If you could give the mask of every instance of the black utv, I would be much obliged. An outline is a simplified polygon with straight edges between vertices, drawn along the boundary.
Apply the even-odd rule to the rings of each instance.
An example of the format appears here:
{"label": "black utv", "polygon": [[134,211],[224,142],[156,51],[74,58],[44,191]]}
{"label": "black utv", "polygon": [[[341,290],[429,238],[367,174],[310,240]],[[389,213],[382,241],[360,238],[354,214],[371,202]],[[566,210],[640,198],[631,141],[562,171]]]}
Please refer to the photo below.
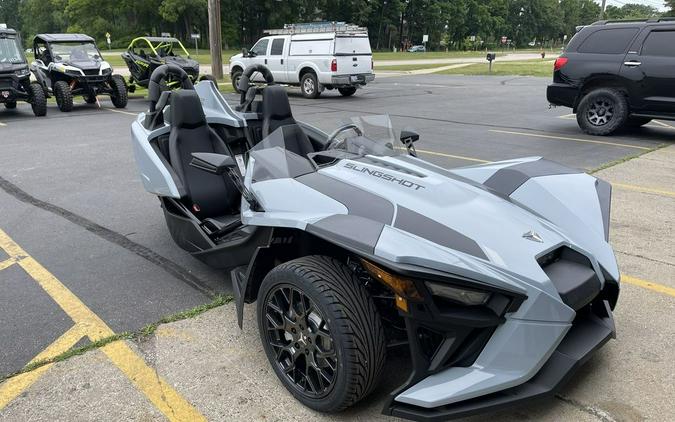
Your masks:
{"label": "black utv", "polygon": [[97,103],[97,95],[109,95],[113,104],[117,108],[125,108],[128,100],[126,85],[122,76],[113,74],[113,70],[109,63],[104,60],[92,37],[82,34],[39,34],[34,38],[33,45],[35,60],[32,65],[32,69],[49,97],[54,96],[60,110],[66,112],[71,111],[73,106],[73,97],[82,95],[87,103]]}
{"label": "black utv", "polygon": [[33,111],[36,116],[46,116],[46,101],[45,94],[40,84],[35,82],[31,83],[30,78],[31,73],[26,59],[18,33],[14,29],[0,28],[0,103],[4,104],[5,108],[12,109],[16,108],[18,101],[24,101],[31,104]]}

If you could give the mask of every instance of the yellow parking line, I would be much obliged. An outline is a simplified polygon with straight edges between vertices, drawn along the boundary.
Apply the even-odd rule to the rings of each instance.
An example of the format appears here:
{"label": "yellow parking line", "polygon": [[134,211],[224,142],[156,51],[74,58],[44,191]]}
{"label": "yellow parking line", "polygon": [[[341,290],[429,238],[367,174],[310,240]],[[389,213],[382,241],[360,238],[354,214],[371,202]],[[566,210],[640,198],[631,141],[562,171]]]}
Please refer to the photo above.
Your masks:
{"label": "yellow parking line", "polygon": [[673,288],[649,281],[641,279],[624,274],[621,274],[621,282],[630,284],[647,289],[675,297],[675,288]]}
{"label": "yellow parking line", "polygon": [[[0,409],[3,408],[28,388],[44,374],[53,364],[47,364],[29,372],[23,373],[11,378],[2,384],[0,384]],[[84,335],[81,326],[75,325],[44,350],[32,359],[31,363],[52,358],[71,349]]]}
{"label": "yellow parking line", "polygon": [[445,157],[458,159],[482,163],[489,163],[492,161],[490,161],[464,156],[447,154],[438,152],[425,150],[421,150],[417,149],[416,151],[419,153],[425,154]]}
{"label": "yellow parking line", "polygon": [[499,130],[490,130],[490,132],[507,134],[548,139],[572,141],[576,142],[587,143],[599,144],[612,146],[626,148],[630,148],[644,150],[651,150],[651,148],[645,147],[612,142],[568,137],[539,134],[534,133],[518,132]]}
{"label": "yellow parking line", "polygon": [[[137,354],[122,340],[105,346],[102,350],[111,360],[152,403],[171,421],[202,421],[206,420],[198,411],[146,364],[142,357]],[[65,312],[91,341],[97,340],[114,335],[113,331],[74,294],[45,268],[29,255],[4,232],[0,228],[0,247],[11,257],[23,257],[18,263]],[[45,372],[44,366],[27,373],[25,377],[21,376],[8,387],[3,384],[0,393],[0,409],[24,390]],[[46,350],[37,357],[52,355],[53,350]],[[65,339],[56,346],[61,347],[66,343]]]}
{"label": "yellow parking line", "polygon": [[5,260],[1,262],[0,263],[0,271],[5,269],[14,264],[18,261],[16,258],[12,257],[10,258]]}
{"label": "yellow parking line", "polygon": [[658,195],[671,197],[675,197],[675,192],[669,191],[640,186],[627,184],[617,183],[612,183],[612,186],[622,189],[647,193]]}

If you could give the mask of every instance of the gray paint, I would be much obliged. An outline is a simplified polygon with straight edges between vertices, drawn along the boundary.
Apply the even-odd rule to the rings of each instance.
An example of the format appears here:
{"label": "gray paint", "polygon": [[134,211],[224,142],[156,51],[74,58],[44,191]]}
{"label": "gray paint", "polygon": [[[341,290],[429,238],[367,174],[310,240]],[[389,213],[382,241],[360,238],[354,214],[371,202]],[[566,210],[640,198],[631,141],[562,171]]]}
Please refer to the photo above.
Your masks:
{"label": "gray paint", "polygon": [[307,225],[306,231],[327,240],[370,255],[374,254],[375,247],[384,228],[384,224],[361,217],[352,215],[334,215],[321,220],[315,223]]}
{"label": "gray paint", "polygon": [[510,195],[524,183],[531,178],[540,176],[581,173],[580,170],[571,169],[560,164],[543,159],[517,164],[499,169],[483,183],[485,185],[505,195]]}
{"label": "gray paint", "polygon": [[605,181],[600,179],[596,179],[596,183],[595,185],[600,205],[605,237],[605,240],[609,241],[609,220],[610,216],[611,204],[611,196],[612,188],[611,184]]}

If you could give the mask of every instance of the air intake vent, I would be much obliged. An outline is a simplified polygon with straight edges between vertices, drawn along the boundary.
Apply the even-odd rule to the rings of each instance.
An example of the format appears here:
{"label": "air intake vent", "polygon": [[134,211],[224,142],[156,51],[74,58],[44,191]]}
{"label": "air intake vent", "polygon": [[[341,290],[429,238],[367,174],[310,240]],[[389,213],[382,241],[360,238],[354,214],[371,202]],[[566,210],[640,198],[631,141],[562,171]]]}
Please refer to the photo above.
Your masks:
{"label": "air intake vent", "polygon": [[592,267],[588,258],[581,254],[567,247],[561,247],[539,258],[538,262],[556,288],[563,302],[575,310],[579,310],[592,301],[599,294],[601,285],[600,281]]}

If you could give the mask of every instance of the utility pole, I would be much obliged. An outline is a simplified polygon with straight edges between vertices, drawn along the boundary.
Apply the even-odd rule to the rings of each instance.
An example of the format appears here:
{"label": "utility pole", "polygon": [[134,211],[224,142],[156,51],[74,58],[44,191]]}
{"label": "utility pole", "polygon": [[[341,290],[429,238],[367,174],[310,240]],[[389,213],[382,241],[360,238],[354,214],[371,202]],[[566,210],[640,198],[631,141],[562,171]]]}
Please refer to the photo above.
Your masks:
{"label": "utility pole", "polygon": [[604,19],[604,17],[606,6],[606,0],[602,0],[601,10],[600,12],[599,19],[602,20]]}
{"label": "utility pole", "polygon": [[210,45],[211,61],[212,75],[215,79],[220,80],[223,78],[222,51],[222,40],[220,6],[220,0],[208,0],[209,41]]}

